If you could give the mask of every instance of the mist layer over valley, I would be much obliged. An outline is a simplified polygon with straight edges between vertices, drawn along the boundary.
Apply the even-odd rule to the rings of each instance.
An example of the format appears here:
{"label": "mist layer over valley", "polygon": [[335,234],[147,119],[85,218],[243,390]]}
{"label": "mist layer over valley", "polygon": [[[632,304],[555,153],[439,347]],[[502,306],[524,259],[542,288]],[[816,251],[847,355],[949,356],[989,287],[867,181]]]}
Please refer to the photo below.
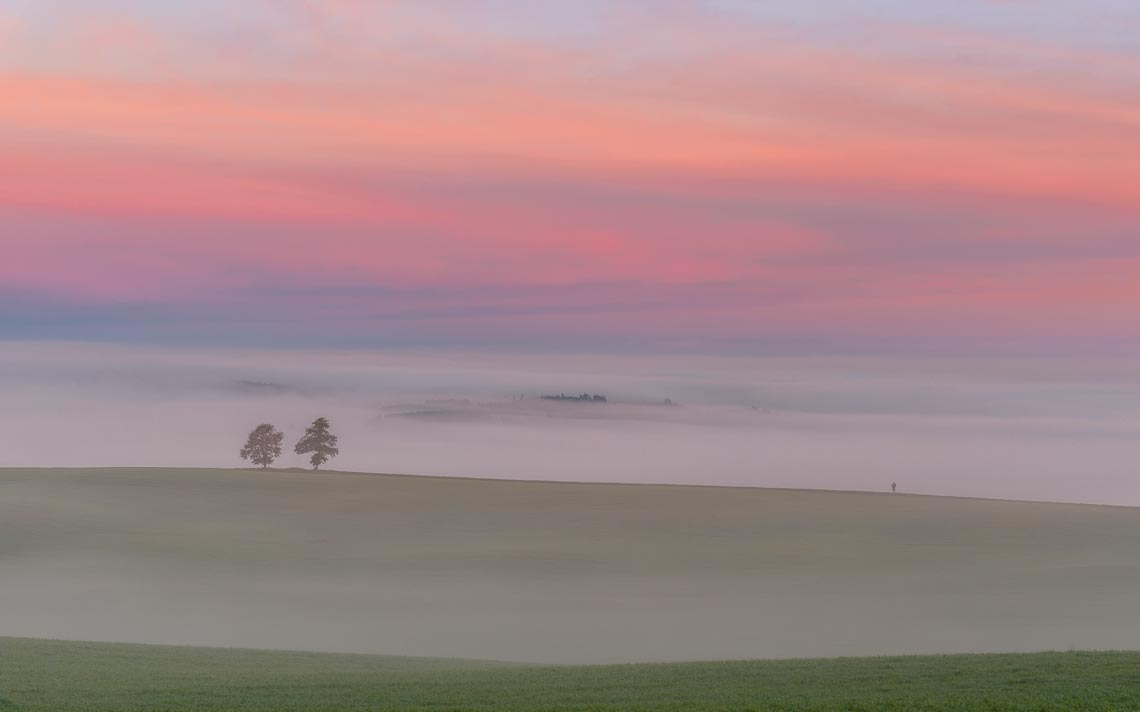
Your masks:
{"label": "mist layer over valley", "polygon": [[[1140,461],[1140,367],[1125,361],[812,359],[522,355],[478,353],[278,352],[162,349],[63,344],[5,343],[0,350],[0,444],[7,467],[145,466],[242,467],[237,451],[252,426],[271,421],[286,433],[286,453],[276,466],[307,466],[290,447],[313,417],[327,416],[341,440],[341,455],[329,466],[342,470],[499,478],[880,490],[897,481],[901,491],[970,496],[1140,505],[1135,463]],[[541,394],[605,394],[606,403],[543,400]]]}
{"label": "mist layer over valley", "polygon": [[[1140,488],[1131,466],[1140,456],[1140,377],[1123,364],[1053,362],[724,359],[611,357],[593,359],[483,354],[185,352],[100,346],[5,345],[0,383],[6,404],[1,440],[9,466],[241,466],[236,450],[251,427],[262,421],[278,424],[291,443],[314,416],[331,417],[342,444],[336,469],[482,477],[883,490],[895,480],[907,491],[974,496],[1140,504]],[[541,394],[605,393],[606,403],[543,400]],[[305,466],[289,449],[278,466]]]}

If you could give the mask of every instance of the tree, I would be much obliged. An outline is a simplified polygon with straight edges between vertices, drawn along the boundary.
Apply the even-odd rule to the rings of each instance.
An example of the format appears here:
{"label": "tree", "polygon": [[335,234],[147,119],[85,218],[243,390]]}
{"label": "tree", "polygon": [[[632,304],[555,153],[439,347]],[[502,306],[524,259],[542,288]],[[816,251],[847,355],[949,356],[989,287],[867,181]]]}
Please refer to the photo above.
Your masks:
{"label": "tree", "polygon": [[250,460],[256,465],[260,465],[264,469],[273,463],[282,453],[283,433],[277,430],[270,424],[260,424],[249,435],[247,442],[240,452],[241,459]]}
{"label": "tree", "polygon": [[294,448],[296,454],[305,454],[312,453],[310,460],[314,470],[340,453],[337,447],[338,438],[329,431],[330,423],[326,418],[321,417],[315,420],[312,425],[307,428],[304,434]]}

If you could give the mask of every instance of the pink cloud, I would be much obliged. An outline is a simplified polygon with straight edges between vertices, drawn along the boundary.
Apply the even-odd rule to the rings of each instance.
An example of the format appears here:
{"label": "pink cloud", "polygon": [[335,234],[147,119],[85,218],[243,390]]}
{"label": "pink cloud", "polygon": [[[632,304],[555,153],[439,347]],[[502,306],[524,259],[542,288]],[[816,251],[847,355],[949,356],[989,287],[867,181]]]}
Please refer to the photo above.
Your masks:
{"label": "pink cloud", "polygon": [[[203,51],[178,31],[133,16],[83,15],[66,24],[94,67],[20,67],[0,73],[0,230],[9,259],[0,265],[1,284],[102,300],[214,303],[270,278],[312,285],[378,285],[415,294],[385,313],[376,294],[314,297],[317,310],[332,304],[346,320],[411,313],[451,328],[466,318],[543,332],[548,326],[519,307],[539,306],[560,314],[551,326],[619,334],[624,326],[659,332],[682,326],[690,336],[839,330],[967,333],[1106,334],[1140,302],[1136,265],[1121,238],[1140,229],[1140,97],[1127,84],[1135,69],[1127,60],[1010,41],[1003,53],[1024,52],[1042,67],[1064,60],[1065,72],[1035,74],[1001,64],[955,64],[942,51],[910,56],[927,31],[903,27],[894,45],[826,47],[673,11],[643,24],[617,22],[603,34],[572,44],[454,26],[456,11],[397,3],[296,2],[254,48],[222,40]],[[668,309],[645,316],[644,292],[605,291],[611,308],[571,289],[537,297],[528,287],[636,283],[672,296]],[[510,290],[470,305],[484,310],[455,317],[474,288],[509,285]],[[986,48],[996,39],[949,36],[940,41]],[[709,283],[733,285],[722,292],[670,290]],[[387,34],[372,31],[394,16],[409,20]],[[565,298],[584,308],[558,310]]]}

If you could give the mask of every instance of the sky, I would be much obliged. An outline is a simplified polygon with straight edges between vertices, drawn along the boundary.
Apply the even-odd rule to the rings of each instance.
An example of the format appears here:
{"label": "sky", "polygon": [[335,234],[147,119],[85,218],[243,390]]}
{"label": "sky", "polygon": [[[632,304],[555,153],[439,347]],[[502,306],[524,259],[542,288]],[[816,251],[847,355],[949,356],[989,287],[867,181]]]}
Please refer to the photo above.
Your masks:
{"label": "sky", "polygon": [[0,339],[214,346],[524,348],[707,353],[1132,354],[1140,345],[1140,6],[1130,0],[759,1],[263,0],[235,3],[218,0],[3,0],[0,20]]}

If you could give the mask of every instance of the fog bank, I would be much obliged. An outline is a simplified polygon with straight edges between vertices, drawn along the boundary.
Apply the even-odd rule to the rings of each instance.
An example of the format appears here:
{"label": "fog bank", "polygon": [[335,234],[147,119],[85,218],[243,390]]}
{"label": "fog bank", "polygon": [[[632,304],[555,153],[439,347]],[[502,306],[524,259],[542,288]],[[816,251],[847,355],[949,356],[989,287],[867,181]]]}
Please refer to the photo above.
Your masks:
{"label": "fog bank", "polygon": [[[0,467],[139,466],[240,467],[238,451],[248,431],[262,421],[281,427],[290,447],[313,417],[330,417],[343,454],[330,464],[335,469],[476,477],[884,490],[895,480],[902,491],[954,495],[1140,505],[1140,397],[1140,366],[1126,361],[728,358],[540,355],[443,352],[361,352],[190,350],[74,344],[0,342]],[[541,394],[605,394],[607,403],[541,400]],[[289,447],[279,466],[305,466]]]}

